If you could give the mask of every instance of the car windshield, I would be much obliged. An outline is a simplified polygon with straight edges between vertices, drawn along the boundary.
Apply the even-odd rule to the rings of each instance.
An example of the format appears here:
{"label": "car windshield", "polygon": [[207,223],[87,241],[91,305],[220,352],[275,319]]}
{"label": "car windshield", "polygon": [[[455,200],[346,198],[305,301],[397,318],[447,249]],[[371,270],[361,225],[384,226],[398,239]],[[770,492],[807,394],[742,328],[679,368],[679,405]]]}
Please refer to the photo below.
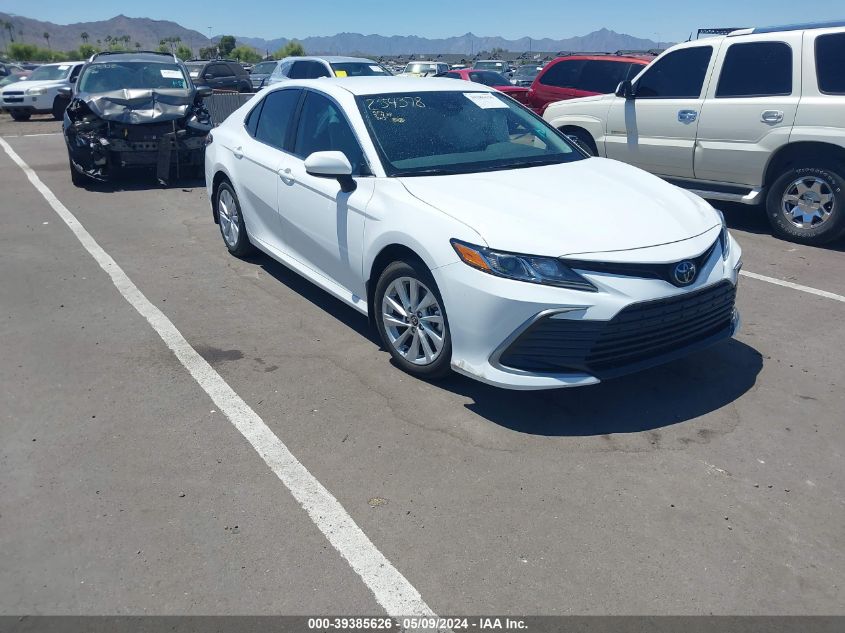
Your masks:
{"label": "car windshield", "polygon": [[521,79],[529,79],[534,78],[538,74],[540,69],[534,66],[523,66],[518,68],[515,72],[514,77]]}
{"label": "car windshield", "polygon": [[451,174],[510,169],[569,162],[585,158],[559,132],[503,94],[494,92],[432,91],[428,92],[366,95],[357,98],[360,109],[388,176],[414,176]]}
{"label": "car windshield", "polygon": [[430,73],[436,71],[436,65],[432,63],[409,63],[405,68],[405,73]]}
{"label": "car windshield", "polygon": [[277,62],[273,61],[259,63],[253,67],[251,74],[268,74],[272,73],[276,66]]}
{"label": "car windshield", "polygon": [[383,68],[374,62],[339,62],[330,64],[337,77],[354,76],[389,76],[389,73]]}
{"label": "car windshield", "polygon": [[72,67],[72,64],[60,64],[56,65],[49,65],[41,66],[34,70],[29,79],[33,81],[46,80],[56,80],[65,78],[69,73]]}
{"label": "car windshield", "polygon": [[97,63],[87,67],[79,81],[79,91],[88,93],[109,92],[124,89],[163,89],[186,90],[188,86],[188,81],[179,65],[172,63],[163,63],[128,61]]}
{"label": "car windshield", "polygon": [[492,61],[482,61],[475,63],[474,68],[483,70],[502,71],[506,69],[504,62]]}

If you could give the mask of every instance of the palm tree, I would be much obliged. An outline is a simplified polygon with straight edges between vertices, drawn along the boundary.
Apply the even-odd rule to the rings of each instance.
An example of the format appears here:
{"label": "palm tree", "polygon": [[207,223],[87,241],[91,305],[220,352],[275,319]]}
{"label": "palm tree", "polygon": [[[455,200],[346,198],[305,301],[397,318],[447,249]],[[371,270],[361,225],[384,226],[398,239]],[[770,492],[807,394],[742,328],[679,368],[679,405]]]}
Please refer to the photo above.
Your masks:
{"label": "palm tree", "polygon": [[45,31],[43,34],[43,38],[44,38],[47,44],[49,50],[51,50],[50,44],[49,39],[50,41],[50,35],[49,33]]}
{"label": "palm tree", "polygon": [[14,35],[14,26],[12,22],[10,21],[4,21],[3,25],[3,29],[4,28],[8,31],[11,42],[15,42]]}
{"label": "palm tree", "polygon": [[134,44],[135,48],[139,50],[142,48],[142,47],[141,43],[136,41]]}
{"label": "palm tree", "polygon": [[86,32],[82,32],[80,36],[83,42],[83,43],[87,44],[89,40],[89,34]]}

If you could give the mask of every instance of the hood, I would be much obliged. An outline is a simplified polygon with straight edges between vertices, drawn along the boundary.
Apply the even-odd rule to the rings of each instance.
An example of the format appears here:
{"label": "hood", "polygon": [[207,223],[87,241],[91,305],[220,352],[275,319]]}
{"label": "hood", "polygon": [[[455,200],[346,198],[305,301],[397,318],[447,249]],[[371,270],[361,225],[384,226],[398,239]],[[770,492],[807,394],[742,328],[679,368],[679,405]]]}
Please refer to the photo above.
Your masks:
{"label": "hood", "polygon": [[475,229],[492,249],[555,257],[646,248],[690,239],[722,224],[717,212],[704,201],[648,173],[620,162],[601,158],[592,158],[570,163],[530,168],[447,176],[404,177],[399,179],[412,195]]}
{"label": "hood", "polygon": [[185,117],[195,98],[193,91],[179,91],[175,90],[163,91],[138,89],[134,90],[126,89],[92,95],[82,94],[76,98],[84,101],[93,114],[104,120],[130,124],[137,124],[177,120]]}
{"label": "hood", "polygon": [[28,80],[15,82],[7,85],[2,88],[2,91],[10,90],[11,91],[18,91],[33,87],[51,87],[64,85],[68,85],[67,79],[49,80],[36,80],[34,81],[26,79]]}

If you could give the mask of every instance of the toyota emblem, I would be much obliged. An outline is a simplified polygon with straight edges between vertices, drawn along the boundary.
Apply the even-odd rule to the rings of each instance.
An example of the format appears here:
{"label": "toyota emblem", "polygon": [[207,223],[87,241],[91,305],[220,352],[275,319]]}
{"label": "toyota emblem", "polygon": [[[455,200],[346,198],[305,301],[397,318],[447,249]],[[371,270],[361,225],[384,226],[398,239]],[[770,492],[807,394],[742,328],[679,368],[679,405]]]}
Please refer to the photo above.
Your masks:
{"label": "toyota emblem", "polygon": [[674,267],[673,274],[674,278],[678,285],[685,286],[690,284],[695,280],[697,269],[695,264],[691,261],[686,260],[679,263]]}

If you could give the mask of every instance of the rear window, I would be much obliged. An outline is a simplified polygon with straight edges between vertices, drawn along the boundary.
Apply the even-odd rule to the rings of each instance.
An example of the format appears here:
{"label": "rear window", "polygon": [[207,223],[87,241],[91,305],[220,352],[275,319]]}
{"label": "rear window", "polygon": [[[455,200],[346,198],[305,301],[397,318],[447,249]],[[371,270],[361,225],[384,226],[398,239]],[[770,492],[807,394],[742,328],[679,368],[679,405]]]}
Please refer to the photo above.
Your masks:
{"label": "rear window", "polygon": [[564,60],[553,64],[541,75],[539,80],[541,84],[561,88],[573,88],[577,86],[580,78],[581,71],[585,64],[585,60]]}
{"label": "rear window", "polygon": [[845,66],[843,62],[845,58],[845,33],[837,33],[819,36],[816,40],[815,50],[817,79],[820,92],[828,94],[845,94]]}
{"label": "rear window", "polygon": [[340,62],[331,64],[332,69],[337,77],[356,76],[389,76],[389,73],[383,68],[374,62]]}
{"label": "rear window", "polygon": [[253,67],[252,74],[268,74],[272,73],[276,66],[277,62],[273,61],[268,62],[264,62],[260,63]]}
{"label": "rear window", "polygon": [[716,93],[716,98],[739,97],[753,97],[787,95],[792,93],[792,49],[784,42],[751,42],[731,45],[725,57]]}

